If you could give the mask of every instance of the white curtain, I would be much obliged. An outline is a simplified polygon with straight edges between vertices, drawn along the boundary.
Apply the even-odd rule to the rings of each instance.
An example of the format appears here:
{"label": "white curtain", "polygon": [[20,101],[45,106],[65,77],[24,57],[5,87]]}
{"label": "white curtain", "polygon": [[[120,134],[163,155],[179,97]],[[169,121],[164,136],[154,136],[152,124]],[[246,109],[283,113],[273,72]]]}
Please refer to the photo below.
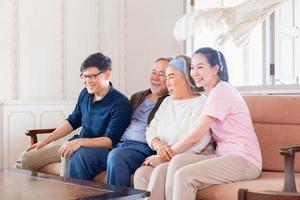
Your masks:
{"label": "white curtain", "polygon": [[220,45],[224,43],[228,39],[232,38],[235,44],[239,46],[246,44],[251,33],[255,26],[264,21],[266,17],[270,15],[281,3],[288,0],[247,0],[236,6],[232,7],[225,7],[205,9],[206,10],[198,9],[193,10],[187,13],[181,18],[177,21],[174,30],[174,35],[176,39],[180,41],[189,38],[195,34],[207,31],[218,31],[218,36],[215,41]]}

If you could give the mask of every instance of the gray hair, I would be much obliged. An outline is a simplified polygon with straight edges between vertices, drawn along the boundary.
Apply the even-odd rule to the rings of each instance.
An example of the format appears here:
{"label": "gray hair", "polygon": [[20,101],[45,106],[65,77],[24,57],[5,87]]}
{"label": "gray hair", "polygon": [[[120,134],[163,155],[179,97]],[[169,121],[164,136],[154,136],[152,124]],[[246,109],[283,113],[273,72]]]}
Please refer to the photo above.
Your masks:
{"label": "gray hair", "polygon": [[183,55],[179,55],[175,57],[177,58],[175,59],[178,59],[182,61],[183,61],[184,65],[184,74],[187,81],[189,85],[189,86],[193,92],[193,93],[197,94],[205,90],[201,87],[200,88],[196,86],[196,85],[192,77],[191,76],[190,72],[191,68],[191,58],[189,56]]}

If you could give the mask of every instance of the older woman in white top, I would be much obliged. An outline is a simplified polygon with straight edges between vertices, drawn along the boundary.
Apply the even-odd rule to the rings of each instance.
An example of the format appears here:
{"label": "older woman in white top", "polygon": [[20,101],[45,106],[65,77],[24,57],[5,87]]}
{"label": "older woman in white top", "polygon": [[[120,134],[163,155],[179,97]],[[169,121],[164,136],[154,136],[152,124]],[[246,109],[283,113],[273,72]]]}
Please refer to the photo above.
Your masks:
{"label": "older woman in white top", "polygon": [[[167,84],[170,96],[165,98],[146,131],[146,139],[148,144],[153,150],[157,151],[157,155],[149,156],[144,162],[143,166],[137,170],[134,176],[134,184],[135,188],[151,191],[150,199],[160,200],[165,198],[165,182],[168,171],[168,162],[172,159],[173,153],[171,147],[187,135],[196,124],[195,123],[200,116],[207,97],[204,97],[194,92],[188,83],[187,78],[191,77],[186,77],[188,73],[186,73],[187,65],[190,65],[190,58],[183,56],[178,56],[177,58],[170,62],[166,70]],[[211,139],[211,135],[207,132],[204,137],[191,147],[185,151],[185,153],[194,154],[200,153],[209,143]]]}

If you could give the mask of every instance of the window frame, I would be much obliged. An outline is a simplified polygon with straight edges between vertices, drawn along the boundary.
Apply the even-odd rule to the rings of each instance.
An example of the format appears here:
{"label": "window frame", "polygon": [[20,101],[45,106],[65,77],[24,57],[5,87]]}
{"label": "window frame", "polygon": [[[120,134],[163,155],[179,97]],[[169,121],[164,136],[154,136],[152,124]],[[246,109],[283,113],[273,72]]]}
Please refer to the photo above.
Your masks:
{"label": "window frame", "polygon": [[[262,80],[262,84],[253,86],[238,86],[236,87],[239,92],[246,95],[249,94],[283,94],[288,95],[294,94],[292,95],[300,94],[300,82],[297,84],[286,84],[281,85],[275,84],[275,74],[271,68],[274,67],[276,71],[276,64],[278,65],[280,63],[276,63],[275,54],[276,43],[275,16],[277,16],[274,11],[262,24],[262,54],[263,52],[262,59],[262,71],[263,75]],[[187,55],[192,55],[194,48],[194,37],[186,39],[185,46]],[[194,1],[186,0],[186,12],[192,10],[194,5]],[[295,9],[295,0],[291,0],[293,1],[294,11]],[[294,44],[295,47],[295,41]]]}

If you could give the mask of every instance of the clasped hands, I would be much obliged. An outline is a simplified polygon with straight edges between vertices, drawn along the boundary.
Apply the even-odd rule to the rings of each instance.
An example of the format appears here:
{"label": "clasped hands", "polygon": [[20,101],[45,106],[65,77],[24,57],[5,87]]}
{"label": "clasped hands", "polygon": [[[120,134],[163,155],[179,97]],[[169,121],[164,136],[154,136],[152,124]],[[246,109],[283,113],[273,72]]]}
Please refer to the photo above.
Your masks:
{"label": "clasped hands", "polygon": [[166,162],[170,161],[175,154],[175,152],[171,149],[170,145],[166,144],[160,144],[157,148],[157,154],[155,155],[150,156],[146,158],[143,164],[143,165],[147,165],[150,166],[155,167],[160,164]]}

